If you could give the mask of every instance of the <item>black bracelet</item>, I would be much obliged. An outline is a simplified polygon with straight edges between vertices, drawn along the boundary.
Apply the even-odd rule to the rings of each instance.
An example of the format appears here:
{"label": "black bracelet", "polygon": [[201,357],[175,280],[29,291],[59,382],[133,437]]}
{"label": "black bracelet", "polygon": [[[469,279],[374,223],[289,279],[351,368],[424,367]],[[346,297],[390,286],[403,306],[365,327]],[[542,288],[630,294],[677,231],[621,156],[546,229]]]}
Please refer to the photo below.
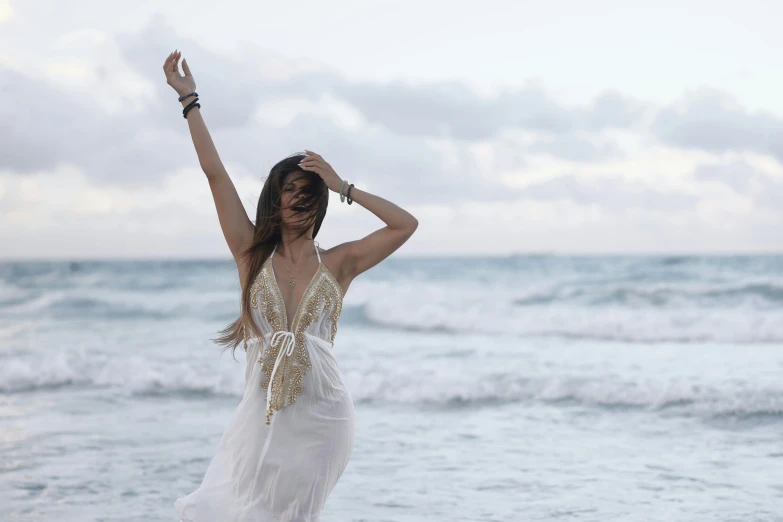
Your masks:
{"label": "black bracelet", "polygon": [[195,104],[188,106],[183,112],[183,117],[186,118],[189,111],[195,107],[201,108],[199,107],[201,107],[200,103],[195,103]]}
{"label": "black bracelet", "polygon": [[178,100],[180,102],[191,96],[199,97],[198,96],[197,92],[195,92],[195,91],[190,93],[179,97]]}
{"label": "black bracelet", "polygon": [[347,202],[349,205],[352,204],[353,201],[350,195],[352,187],[353,189],[354,184],[350,184],[349,186],[346,194]]}
{"label": "black bracelet", "polygon": [[196,98],[196,99],[183,109],[183,118],[187,118],[187,115],[190,110],[194,107],[201,107],[200,103],[198,103],[198,98]]}

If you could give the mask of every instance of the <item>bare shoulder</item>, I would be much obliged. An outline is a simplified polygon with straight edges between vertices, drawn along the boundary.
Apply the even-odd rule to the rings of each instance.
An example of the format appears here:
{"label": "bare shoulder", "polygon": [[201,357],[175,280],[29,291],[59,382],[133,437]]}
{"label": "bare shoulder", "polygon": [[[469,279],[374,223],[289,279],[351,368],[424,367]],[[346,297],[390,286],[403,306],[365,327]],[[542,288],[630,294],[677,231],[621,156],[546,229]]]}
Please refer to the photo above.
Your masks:
{"label": "bare shoulder", "polygon": [[319,246],[317,247],[320,254],[322,262],[341,287],[344,296],[353,279],[348,268],[347,259],[351,242],[345,242],[328,249],[325,249]]}

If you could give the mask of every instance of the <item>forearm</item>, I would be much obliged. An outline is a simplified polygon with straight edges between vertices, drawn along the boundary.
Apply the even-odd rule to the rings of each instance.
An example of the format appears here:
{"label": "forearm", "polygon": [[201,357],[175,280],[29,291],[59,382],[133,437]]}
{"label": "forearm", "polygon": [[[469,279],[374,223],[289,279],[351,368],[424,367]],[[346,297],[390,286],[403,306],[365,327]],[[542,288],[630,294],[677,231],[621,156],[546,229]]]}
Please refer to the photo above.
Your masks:
{"label": "forearm", "polygon": [[[201,114],[199,106],[195,106],[188,111],[187,116],[188,125],[201,168],[208,176],[216,174],[224,169],[215,146]],[[196,99],[192,96],[184,99],[181,103],[184,108]]]}
{"label": "forearm", "polygon": [[[418,223],[417,219],[410,213],[393,203],[381,197],[359,189],[354,186],[351,190],[351,197],[352,201],[359,204],[374,214],[385,223],[389,228],[394,229],[405,230],[417,227]],[[347,185],[343,187],[342,194],[346,195],[348,190]]]}

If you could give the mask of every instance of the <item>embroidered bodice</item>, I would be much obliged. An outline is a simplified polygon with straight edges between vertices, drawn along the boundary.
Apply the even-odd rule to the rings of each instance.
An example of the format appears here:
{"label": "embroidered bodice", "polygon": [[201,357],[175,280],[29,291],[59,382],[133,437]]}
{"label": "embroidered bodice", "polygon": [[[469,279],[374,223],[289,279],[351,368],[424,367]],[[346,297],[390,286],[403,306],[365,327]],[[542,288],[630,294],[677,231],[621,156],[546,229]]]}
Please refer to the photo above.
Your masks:
{"label": "embroidered bodice", "polygon": [[[287,329],[288,320],[285,305],[274,271],[272,260],[276,247],[264,264],[250,287],[251,310],[253,319],[263,334],[263,345],[266,350],[261,350],[258,361],[262,368],[262,381],[259,385],[267,391],[267,425],[273,412],[293,403],[303,390],[302,381],[305,374],[311,367],[306,343],[309,337],[315,337],[332,345],[335,339],[343,300],[342,288],[321,260],[317,242],[315,242],[318,265],[316,272],[308,284],[294,313],[291,323],[291,330]],[[245,328],[245,349],[249,350],[249,329]],[[256,352],[247,351],[249,357]]]}

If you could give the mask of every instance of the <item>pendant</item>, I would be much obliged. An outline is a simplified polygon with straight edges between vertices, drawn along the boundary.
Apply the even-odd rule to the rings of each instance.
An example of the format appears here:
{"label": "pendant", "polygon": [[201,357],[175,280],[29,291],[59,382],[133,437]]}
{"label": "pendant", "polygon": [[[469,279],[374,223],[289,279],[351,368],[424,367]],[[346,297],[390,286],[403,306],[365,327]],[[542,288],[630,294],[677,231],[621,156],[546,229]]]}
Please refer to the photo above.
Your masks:
{"label": "pendant", "polygon": [[292,277],[291,278],[289,284],[292,288],[294,288],[296,284],[296,280]]}

